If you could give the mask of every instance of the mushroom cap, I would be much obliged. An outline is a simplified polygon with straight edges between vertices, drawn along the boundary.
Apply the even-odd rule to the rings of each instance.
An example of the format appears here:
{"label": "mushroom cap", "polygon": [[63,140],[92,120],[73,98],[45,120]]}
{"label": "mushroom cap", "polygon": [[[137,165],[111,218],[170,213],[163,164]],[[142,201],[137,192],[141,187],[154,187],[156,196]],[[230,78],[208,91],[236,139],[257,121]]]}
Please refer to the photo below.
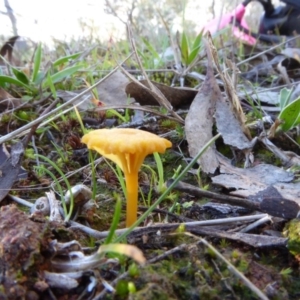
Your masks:
{"label": "mushroom cap", "polygon": [[155,152],[164,153],[166,149],[172,146],[171,142],[154,134],[139,129],[123,128],[114,128],[112,129],[102,129],[94,130],[86,134],[82,138],[82,142],[86,144],[89,149],[95,150],[102,155],[110,159],[119,165],[122,170],[129,173],[136,172],[138,171],[146,156]]}

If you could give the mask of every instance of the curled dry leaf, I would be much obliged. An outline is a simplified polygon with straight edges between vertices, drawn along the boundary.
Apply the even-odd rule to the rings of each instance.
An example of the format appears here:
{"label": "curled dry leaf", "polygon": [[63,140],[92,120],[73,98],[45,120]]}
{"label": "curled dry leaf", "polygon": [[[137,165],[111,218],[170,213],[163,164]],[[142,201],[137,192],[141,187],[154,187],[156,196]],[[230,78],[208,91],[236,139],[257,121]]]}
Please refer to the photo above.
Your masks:
{"label": "curled dry leaf", "polygon": [[[153,85],[155,85],[169,101],[174,108],[177,108],[181,106],[190,105],[197,93],[197,91],[192,89],[184,88],[180,88],[170,87],[166,85],[159,83],[151,81]],[[160,105],[157,101],[149,91],[148,89],[143,88],[135,82],[130,82],[126,87],[126,93],[133,98],[142,105]],[[149,88],[149,86],[146,80],[141,80],[140,83]]]}
{"label": "curled dry leaf", "polygon": [[[212,131],[215,117],[218,131],[221,133],[224,141],[227,145],[233,146],[241,150],[248,150],[252,148],[256,140],[250,141],[250,133],[245,124],[245,117],[235,90],[234,85],[228,74],[222,71],[218,63],[217,53],[210,36],[209,41],[205,43],[206,50],[208,59],[208,63],[206,79],[203,84],[199,92],[196,96],[187,115],[185,128],[187,140],[189,144],[189,150],[191,157],[195,156],[202,147],[206,143],[212,138]],[[202,170],[207,173],[214,173],[218,165],[218,161],[215,150],[211,147],[199,160]],[[215,79],[213,71],[213,62],[214,62],[224,83],[227,99],[223,97]]]}
{"label": "curled dry leaf", "polygon": [[0,59],[0,65],[6,65],[5,61],[9,62],[9,64],[14,66],[23,67],[26,65],[26,62],[31,61],[34,50],[34,49],[36,45],[33,41],[26,37],[22,36],[13,36],[6,41],[1,48],[0,51],[1,58]]}
{"label": "curled dry leaf", "polygon": [[[19,37],[20,36],[15,36],[13,37],[12,37],[4,43],[0,50],[0,54],[3,58],[4,56],[10,64],[13,64],[14,60],[13,59],[13,54],[12,56],[14,46],[16,42]],[[3,60],[2,57],[0,61],[2,65],[3,64]]]}
{"label": "curled dry leaf", "polygon": [[[226,70],[221,70],[218,60],[217,52],[216,52],[211,36],[209,36],[209,43],[212,55],[213,60],[216,66],[220,76],[223,81],[226,94],[226,99],[223,97],[218,97],[218,101],[216,101],[216,110],[215,117],[218,130],[222,135],[225,144],[235,147],[241,150],[247,149],[251,149],[254,145],[249,140],[251,136],[250,132],[245,123],[246,118],[243,111],[235,89],[234,83]],[[237,72],[234,69],[233,72]]]}
{"label": "curled dry leaf", "polygon": [[300,62],[300,49],[296,48],[291,48],[289,47],[284,49],[280,52],[284,55],[290,58],[293,58]]}
{"label": "curled dry leaf", "polygon": [[[216,103],[222,96],[219,88],[214,77],[211,52],[211,51],[207,42],[205,44],[208,58],[208,62],[206,78],[191,105],[185,120],[185,132],[189,147],[189,152],[192,157],[196,156],[201,148],[213,137],[212,130],[214,123],[214,118]],[[204,172],[214,174],[219,165],[214,147],[210,147],[199,159],[198,162]]]}
{"label": "curled dry leaf", "polygon": [[22,159],[24,151],[24,147],[22,143],[20,142],[17,143],[11,147],[11,152],[9,157],[6,152],[1,155],[0,168],[0,202],[4,199],[9,192],[14,183],[14,182],[18,180],[18,177],[21,172],[21,167]]}
{"label": "curled dry leaf", "polygon": [[233,146],[241,150],[248,149],[252,148],[252,143],[248,139],[244,133],[242,129],[239,121],[231,108],[231,104],[222,97],[220,97],[216,104],[216,112],[215,116],[218,130],[222,135],[224,142],[228,145]]}
{"label": "curled dry leaf", "polygon": [[22,104],[21,99],[15,98],[7,92],[2,88],[0,86],[0,112],[1,112],[7,109],[12,109],[16,108]]}
{"label": "curled dry leaf", "polygon": [[[293,173],[284,170],[278,167],[266,164],[261,164],[251,168],[245,169],[237,168],[225,163],[221,163],[220,172],[221,174],[212,178],[213,183],[226,188],[232,190],[231,194],[236,196],[252,198],[253,195],[255,200],[261,198],[259,192],[266,191],[265,195],[269,196],[269,200],[267,198],[262,204],[266,206],[272,205],[276,208],[276,212],[285,209],[290,209],[290,212],[284,211],[285,215],[288,216],[292,215],[295,217],[298,211],[292,207],[300,207],[300,197],[299,195],[300,183],[290,183],[294,178]],[[273,197],[269,189],[268,188],[272,187],[276,189],[278,193]],[[268,207],[269,213],[274,214],[274,210],[272,213]],[[273,202],[273,204],[269,204],[268,201]],[[295,203],[288,202],[288,200],[289,200]],[[278,207],[282,205],[282,209]],[[268,209],[264,209],[265,212]]]}
{"label": "curled dry leaf", "polygon": [[115,252],[116,253],[125,255],[133,259],[137,262],[141,264],[143,264],[147,261],[146,260],[141,250],[136,247],[132,245],[122,244],[109,244],[105,245],[101,245],[98,251],[99,255],[101,253]]}

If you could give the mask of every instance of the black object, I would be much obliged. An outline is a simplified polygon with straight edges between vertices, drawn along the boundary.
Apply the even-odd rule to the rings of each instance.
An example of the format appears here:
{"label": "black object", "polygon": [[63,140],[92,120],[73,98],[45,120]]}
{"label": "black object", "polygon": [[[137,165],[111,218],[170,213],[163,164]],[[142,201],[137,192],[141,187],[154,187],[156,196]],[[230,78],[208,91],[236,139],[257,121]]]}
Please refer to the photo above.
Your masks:
{"label": "black object", "polygon": [[285,36],[292,36],[300,34],[300,0],[282,0],[286,5],[281,5],[275,8],[270,0],[258,0],[263,6],[265,12],[261,19],[259,30],[260,34],[276,35],[277,34]]}

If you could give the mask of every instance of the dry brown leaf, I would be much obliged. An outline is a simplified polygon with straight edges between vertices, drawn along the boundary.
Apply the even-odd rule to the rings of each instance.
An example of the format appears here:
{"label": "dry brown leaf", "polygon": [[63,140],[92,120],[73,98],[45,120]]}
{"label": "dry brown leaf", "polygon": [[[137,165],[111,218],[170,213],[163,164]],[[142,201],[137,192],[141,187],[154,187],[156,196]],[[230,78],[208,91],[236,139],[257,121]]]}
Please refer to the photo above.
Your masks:
{"label": "dry brown leaf", "polygon": [[146,260],[141,250],[140,249],[133,245],[121,244],[107,244],[99,247],[98,253],[108,253],[112,252],[125,255],[133,259],[140,264],[144,264],[146,261]]}
{"label": "dry brown leaf", "polygon": [[5,152],[1,157],[0,172],[0,202],[3,200],[10,191],[10,190],[13,185],[18,179],[19,174],[21,170],[21,166],[23,154],[24,152],[24,147],[22,143],[18,142],[11,147],[11,152],[9,158]]}
{"label": "dry brown leaf", "polygon": [[245,116],[243,111],[239,100],[235,90],[234,85],[229,75],[226,71],[222,71],[219,65],[218,60],[217,52],[213,44],[211,36],[209,36],[209,44],[214,62],[217,67],[220,76],[223,81],[227,97],[226,99],[223,97],[218,97],[218,101],[216,101],[216,111],[215,116],[218,130],[222,135],[225,144],[233,146],[241,150],[247,149],[251,149],[254,145],[249,140],[250,136],[250,132],[245,123]]}
{"label": "dry brown leaf", "polygon": [[240,123],[236,116],[231,108],[231,103],[227,101],[221,96],[216,103],[216,110],[215,117],[218,130],[222,135],[225,144],[233,146],[241,150],[251,149],[253,145],[248,139],[241,128]]}
{"label": "dry brown leaf", "polygon": [[239,232],[228,232],[219,230],[212,228],[208,228],[203,226],[193,232],[196,232],[202,235],[207,235],[211,237],[215,237],[227,239],[244,243],[251,246],[251,247],[260,248],[281,246],[281,247],[285,245],[287,240],[287,238],[285,238],[269,236],[254,234],[250,234]]}
{"label": "dry brown leaf", "polygon": [[[128,78],[120,71],[116,71],[105,80],[98,85],[97,89],[100,101],[106,105],[124,105],[132,103],[132,99],[128,98],[127,94],[125,93],[125,89],[126,85],[130,82]],[[82,96],[82,97],[78,99],[71,104],[77,104],[83,102],[78,106],[80,110],[86,110],[92,107],[96,107],[92,92]],[[75,91],[68,91],[58,90],[56,94],[66,102],[73,98],[85,90],[85,89]]]}
{"label": "dry brown leaf", "polygon": [[[192,89],[182,88],[178,88],[170,87],[166,85],[159,83],[151,81],[153,85],[155,85],[169,101],[174,108],[177,108],[184,105],[190,105],[198,92]],[[160,105],[157,101],[149,91],[148,89],[143,88],[139,85],[134,82],[130,82],[126,87],[126,93],[133,98],[142,105]],[[146,80],[142,80],[139,82],[148,88],[150,88]]]}
{"label": "dry brown leaf", "polygon": [[296,48],[286,48],[282,50],[281,53],[286,56],[290,58],[293,58],[300,62],[300,49]]}
{"label": "dry brown leaf", "polygon": [[276,91],[271,90],[271,91],[262,87],[256,86],[247,87],[245,84],[240,84],[242,85],[238,85],[237,90],[238,88],[238,95],[240,99],[245,99],[246,101],[249,97],[253,99],[255,104],[256,102],[258,106],[262,106],[262,104],[274,105],[274,106],[279,104],[279,89]]}
{"label": "dry brown leaf", "polygon": [[[205,45],[208,58],[208,62],[206,78],[191,105],[185,120],[185,132],[189,147],[189,152],[192,157],[196,156],[202,147],[213,137],[212,130],[214,123],[215,106],[218,99],[222,97],[220,90],[216,82],[213,71],[212,59],[210,49],[208,44],[206,41]],[[219,165],[219,164],[214,147],[210,147],[200,158],[198,161],[201,167],[204,172],[214,174]]]}
{"label": "dry brown leaf", "polygon": [[277,183],[284,183],[291,182],[294,177],[293,173],[285,171],[281,168],[272,165],[266,164],[260,164],[254,167],[246,169],[238,168],[233,166],[229,164],[224,161],[222,161],[220,165],[220,172],[221,174],[212,178],[213,182],[221,185],[229,189],[234,189],[239,190],[239,189],[250,192],[250,194],[254,194],[266,188],[267,186],[276,184]]}
{"label": "dry brown leaf", "polygon": [[0,112],[1,112],[7,109],[12,109],[17,107],[21,105],[22,103],[21,99],[15,98],[7,92],[2,88],[0,86]]}
{"label": "dry brown leaf", "polygon": [[[220,76],[224,83],[224,86],[227,97],[226,100],[222,97],[218,99],[221,100],[217,102],[216,112],[217,112],[216,116],[217,126],[220,133],[221,133],[225,143],[236,147],[239,149],[251,148],[248,138],[251,139],[251,135],[249,129],[245,124],[246,118],[237,95],[234,84],[227,71],[226,70],[222,70],[219,64],[217,52],[214,46],[211,36],[209,34],[208,39],[212,52],[212,56]],[[229,63],[233,66],[232,62]]]}
{"label": "dry brown leaf", "polygon": [[[3,46],[1,47],[0,51],[0,55],[5,58],[6,58],[9,63],[12,64],[16,64],[13,58],[13,55],[12,55],[15,42],[16,42],[19,37],[20,36],[14,36],[5,42]],[[4,63],[3,62],[3,59],[1,58],[0,57],[0,62]]]}
{"label": "dry brown leaf", "polygon": [[133,102],[133,100],[129,98],[128,97],[125,91],[126,86],[127,86],[130,81],[121,71],[117,71],[114,73],[105,80],[98,85],[97,88],[98,93],[99,97],[99,100],[103,102],[107,105],[117,105],[122,104],[124,105],[129,104]]}
{"label": "dry brown leaf", "polygon": [[[256,166],[252,168],[244,169],[234,167],[222,160],[220,170],[221,174],[212,178],[213,183],[226,188],[230,190],[234,189],[230,194],[241,197],[248,198],[252,196],[259,195],[259,192],[266,191],[271,186],[275,188],[280,195],[275,197],[270,197],[271,200],[265,200],[264,205],[267,206],[272,205],[266,201],[273,201],[273,206],[278,206],[278,203],[285,204],[287,209],[296,205],[300,206],[300,183],[291,183],[294,177],[293,173],[285,171],[281,168],[272,165],[262,164]],[[294,202],[290,204],[287,200]],[[271,196],[270,191],[269,194]]]}
{"label": "dry brown leaf", "polygon": [[[88,93],[77,99],[76,101],[72,102],[72,105],[76,105],[79,110],[84,111],[91,108],[91,107],[95,107],[93,104],[93,98],[94,100],[92,93]],[[84,91],[86,89],[83,89],[74,91],[57,90],[57,96],[63,100],[64,102],[68,102],[69,101]]]}

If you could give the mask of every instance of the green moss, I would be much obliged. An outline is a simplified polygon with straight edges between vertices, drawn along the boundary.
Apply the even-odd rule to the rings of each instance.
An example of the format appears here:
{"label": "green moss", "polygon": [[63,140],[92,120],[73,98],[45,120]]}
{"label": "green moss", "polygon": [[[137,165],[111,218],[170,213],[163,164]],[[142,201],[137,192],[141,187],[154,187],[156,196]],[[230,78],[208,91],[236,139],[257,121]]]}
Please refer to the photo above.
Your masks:
{"label": "green moss", "polygon": [[300,253],[300,220],[298,219],[294,219],[285,225],[285,236],[289,237],[288,238],[288,248],[291,253],[296,256],[298,256]]}

